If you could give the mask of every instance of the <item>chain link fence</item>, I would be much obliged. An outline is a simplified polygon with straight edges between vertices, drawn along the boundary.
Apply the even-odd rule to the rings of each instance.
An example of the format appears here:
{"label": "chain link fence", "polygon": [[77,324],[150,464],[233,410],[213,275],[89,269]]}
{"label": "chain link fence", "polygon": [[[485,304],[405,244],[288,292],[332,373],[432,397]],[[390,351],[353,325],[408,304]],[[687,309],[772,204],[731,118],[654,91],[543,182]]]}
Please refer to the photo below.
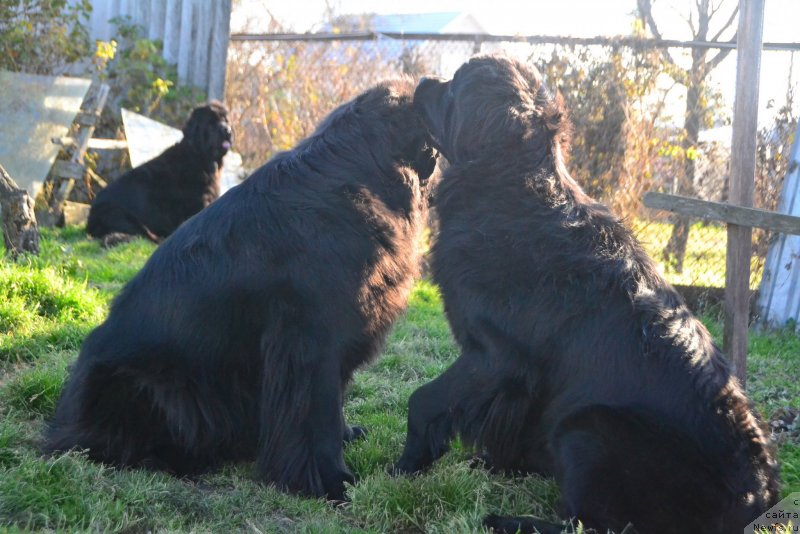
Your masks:
{"label": "chain link fence", "polygon": [[[438,75],[448,77],[473,54],[502,52],[537,66],[547,81],[564,95],[574,127],[572,149],[568,168],[588,193],[606,203],[627,222],[670,281],[677,285],[722,289],[725,281],[726,230],[724,224],[679,218],[643,207],[641,200],[645,191],[675,192],[708,200],[726,201],[730,143],[730,106],[710,82],[700,85],[695,114],[686,105],[690,78],[674,66],[692,58],[690,46],[656,47],[619,39],[600,44],[551,43],[510,40],[483,35],[472,37],[424,36],[365,34],[300,37],[296,35],[234,36],[228,53],[227,94],[237,138],[237,148],[247,166],[253,169],[308,135],[329,111],[382,79],[400,76]],[[772,117],[759,133],[756,207],[775,209],[797,123],[791,67],[786,74],[786,97],[771,104]],[[757,288],[771,236],[766,231],[754,230],[751,288]],[[687,130],[688,116],[699,122],[699,135]],[[767,51],[785,58],[792,65],[793,51]]]}

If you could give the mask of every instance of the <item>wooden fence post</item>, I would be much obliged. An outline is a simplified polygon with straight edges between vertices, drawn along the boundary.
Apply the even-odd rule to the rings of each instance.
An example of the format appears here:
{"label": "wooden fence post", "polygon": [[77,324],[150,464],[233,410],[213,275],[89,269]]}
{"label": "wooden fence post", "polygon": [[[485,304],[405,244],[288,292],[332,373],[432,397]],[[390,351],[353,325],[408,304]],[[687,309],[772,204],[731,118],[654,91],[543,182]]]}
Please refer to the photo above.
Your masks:
{"label": "wooden fence post", "polygon": [[[729,198],[731,204],[750,207],[753,201],[760,64],[763,28],[764,0],[741,0],[737,38],[737,58],[736,93],[734,105]],[[749,289],[750,263],[752,252],[752,227],[728,224],[726,275],[724,348],[732,360],[736,375],[744,388],[746,381],[747,342],[749,322]]]}

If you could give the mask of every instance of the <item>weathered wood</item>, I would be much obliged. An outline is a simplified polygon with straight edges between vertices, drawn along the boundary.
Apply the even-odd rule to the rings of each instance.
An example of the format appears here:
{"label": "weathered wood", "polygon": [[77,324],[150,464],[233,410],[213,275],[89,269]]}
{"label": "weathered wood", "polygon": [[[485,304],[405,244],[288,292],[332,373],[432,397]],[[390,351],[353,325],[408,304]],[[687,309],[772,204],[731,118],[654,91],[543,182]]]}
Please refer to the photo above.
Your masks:
{"label": "weathered wood", "polygon": [[[52,193],[49,199],[47,212],[42,216],[42,223],[46,225],[59,225],[63,220],[63,206],[75,185],[75,180],[83,179],[86,171],[83,161],[100,115],[105,105],[109,92],[109,86],[105,84],[92,86],[83,103],[81,112],[78,116],[80,128],[75,138],[71,156],[68,161],[59,160],[54,164],[53,175],[54,176]],[[86,120],[87,117],[94,117],[94,120]]]}
{"label": "weathered wood", "polygon": [[[88,140],[87,149],[98,150],[108,150],[127,149],[128,145],[127,140],[96,138],[92,138]],[[52,137],[51,142],[65,149],[71,149],[76,145],[76,141],[73,137],[66,136],[60,137]]]}
{"label": "weathered wood", "polygon": [[196,19],[195,13],[196,9],[195,0],[182,0],[181,6],[180,29],[178,48],[178,60],[177,65],[179,84],[186,84],[190,81],[193,53],[192,55],[193,44],[194,22]]}
{"label": "weathered wood", "polygon": [[189,77],[193,86],[206,90],[208,79],[210,42],[212,23],[212,18],[214,14],[214,10],[213,5],[198,4],[193,18],[194,22],[194,32],[192,50],[192,65]]}
{"label": "weathered wood", "polygon": [[167,63],[172,64],[178,63],[179,57],[179,50],[181,23],[181,15],[182,11],[181,0],[166,0],[165,27],[163,45],[163,56]]}
{"label": "weathered wood", "polygon": [[83,112],[78,114],[74,122],[81,126],[92,127],[96,127],[99,121],[99,116],[92,114]]}
{"label": "weathered wood", "polygon": [[87,168],[87,177],[101,187],[99,189],[104,189],[109,184],[103,179],[90,168]]}
{"label": "weathered wood", "polygon": [[26,190],[21,189],[0,164],[0,215],[2,219],[2,228],[6,250],[15,258],[22,252],[38,254],[39,250],[39,233],[34,208],[34,201],[28,194]]}
{"label": "weathered wood", "polygon": [[64,225],[77,225],[85,223],[88,219],[89,212],[91,207],[89,204],[67,201],[65,201],[63,208]]}
{"label": "weathered wood", "polygon": [[78,117],[94,117],[94,120],[85,124],[78,122],[82,126],[76,138],[76,146],[71,157],[71,161],[77,163],[82,163],[89,142],[99,121],[99,117],[105,105],[110,89],[107,84],[102,84],[97,87],[95,91],[91,91],[87,97],[82,108],[82,112]]}
{"label": "weathered wood", "polygon": [[148,32],[148,38],[151,40],[163,40],[164,36],[166,5],[165,0],[150,0],[149,19],[149,23],[147,24]]}
{"label": "weathered wood", "polygon": [[208,71],[208,83],[207,92],[210,99],[224,100],[225,82],[226,69],[217,66],[227,64],[227,57],[229,44],[230,28],[231,0],[218,0],[214,5],[214,22],[212,30]]}
{"label": "weathered wood", "polygon": [[730,204],[698,199],[677,195],[654,192],[649,192],[644,195],[643,200],[644,205],[649,208],[663,210],[698,218],[763,229],[783,233],[800,235],[800,217],[783,214],[760,209],[743,207]]}
{"label": "weathered wood", "polygon": [[[763,27],[764,0],[741,0],[737,38],[737,57],[736,94],[733,113],[732,136],[731,171],[729,181],[729,202],[744,207],[753,206],[758,104],[761,50]],[[747,344],[750,306],[749,297],[750,260],[752,253],[752,227],[729,224],[728,229],[726,272],[724,347],[733,362],[735,373],[744,388],[746,382]]]}
{"label": "weathered wood", "polygon": [[53,176],[57,178],[57,181],[82,179],[85,172],[85,168],[82,164],[73,162],[68,160],[58,160],[54,163],[52,172]]}

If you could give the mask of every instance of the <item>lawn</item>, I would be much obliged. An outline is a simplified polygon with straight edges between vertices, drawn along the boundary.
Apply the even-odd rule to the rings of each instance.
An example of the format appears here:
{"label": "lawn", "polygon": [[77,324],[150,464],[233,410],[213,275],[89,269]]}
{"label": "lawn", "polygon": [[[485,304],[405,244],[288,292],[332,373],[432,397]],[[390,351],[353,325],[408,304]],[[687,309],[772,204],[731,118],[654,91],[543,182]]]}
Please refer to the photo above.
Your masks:
{"label": "lawn", "polygon": [[[662,252],[670,238],[673,228],[672,224],[655,220],[636,219],[631,221],[631,228],[648,253],[656,262],[658,268],[669,282],[673,284],[723,288],[725,283],[727,234],[725,225],[696,221],[690,225],[683,270],[678,272],[662,259]],[[760,283],[764,265],[764,258],[753,254],[751,261],[750,289],[757,290]]]}
{"label": "lawn", "polygon": [[[0,259],[0,530],[118,531],[283,532],[480,532],[480,518],[490,512],[551,516],[559,494],[551,481],[536,477],[512,479],[469,467],[471,452],[457,445],[429,472],[416,478],[390,478],[385,468],[400,455],[404,438],[407,398],[414,389],[441,373],[457,355],[435,286],[423,281],[416,284],[406,316],[396,325],[381,359],[358,373],[345,403],[348,421],[368,427],[369,437],[346,448],[346,461],[360,480],[350,491],[351,504],[334,507],[322,501],[288,496],[253,481],[251,464],[232,465],[193,480],[180,480],[163,474],[132,470],[118,471],[89,462],[76,453],[48,459],[37,454],[37,444],[45,420],[52,412],[69,363],[74,359],[85,335],[104,318],[110,299],[144,263],[154,246],[141,240],[107,251],[85,238],[80,228],[44,232],[41,256],[16,263]],[[752,334],[748,389],[762,413],[769,414],[785,406],[800,407],[800,339],[792,333]],[[800,490],[800,444],[796,436],[780,444],[785,494]],[[717,338],[721,333],[720,322],[708,316],[705,320]]]}

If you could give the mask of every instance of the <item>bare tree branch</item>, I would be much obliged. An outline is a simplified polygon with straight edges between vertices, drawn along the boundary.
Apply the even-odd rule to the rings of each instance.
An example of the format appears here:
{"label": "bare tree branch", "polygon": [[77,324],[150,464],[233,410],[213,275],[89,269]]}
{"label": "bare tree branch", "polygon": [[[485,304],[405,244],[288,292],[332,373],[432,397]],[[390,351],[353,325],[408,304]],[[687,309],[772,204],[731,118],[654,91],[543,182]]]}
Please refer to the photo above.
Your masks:
{"label": "bare tree branch", "polygon": [[731,14],[728,20],[716,34],[711,39],[711,41],[717,41],[720,37],[722,33],[726,30],[733,24],[737,17],[739,10],[739,5],[737,4]]}
{"label": "bare tree branch", "polygon": [[[706,71],[709,72],[715,68],[733,49],[721,49],[714,57],[707,61],[707,67]],[[735,40],[737,36],[735,34],[733,38]]]}
{"label": "bare tree branch", "polygon": [[684,17],[684,19],[687,23],[690,28],[691,32],[693,36],[695,35],[697,31],[694,24],[693,16],[693,12],[690,8],[688,18]]}
{"label": "bare tree branch", "polygon": [[[662,39],[661,34],[653,17],[652,12],[652,0],[637,0],[637,8],[640,14],[640,15],[655,38]],[[671,56],[668,51],[662,50],[661,55],[665,61],[667,61],[672,67],[678,67],[675,61]]]}

